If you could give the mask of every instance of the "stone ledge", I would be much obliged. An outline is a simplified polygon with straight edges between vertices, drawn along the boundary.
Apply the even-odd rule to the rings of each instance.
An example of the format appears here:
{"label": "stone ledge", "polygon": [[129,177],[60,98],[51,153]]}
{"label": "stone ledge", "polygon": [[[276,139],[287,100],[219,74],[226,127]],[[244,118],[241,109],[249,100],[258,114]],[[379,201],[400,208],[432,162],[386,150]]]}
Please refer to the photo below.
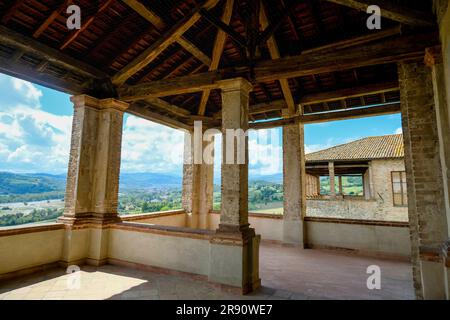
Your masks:
{"label": "stone ledge", "polygon": [[[254,212],[249,212],[248,215],[249,217],[253,217],[271,219],[276,219],[281,220],[283,219],[283,215],[279,214],[262,213]],[[220,215],[220,212],[218,211],[211,211],[210,214],[215,214]]]}
{"label": "stone ledge", "polygon": [[17,226],[0,228],[0,237],[1,237],[24,234],[41,232],[57,230],[63,230],[65,227],[63,223],[47,223],[45,224],[33,225]]}
{"label": "stone ledge", "polygon": [[305,217],[303,221],[312,222],[328,223],[349,224],[364,225],[379,226],[396,227],[400,227],[409,228],[409,222],[384,221],[374,220],[368,220],[346,219],[339,218],[317,217]]}
{"label": "stone ledge", "polygon": [[112,229],[132,231],[137,232],[148,233],[152,233],[162,235],[182,237],[187,238],[202,239],[209,240],[215,232],[211,230],[197,229],[193,229],[181,227],[165,226],[140,223],[126,222],[120,222],[122,223],[117,223],[111,226]]}
{"label": "stone ledge", "polygon": [[120,215],[121,220],[125,222],[132,221],[137,221],[147,219],[162,217],[177,215],[186,213],[185,210],[172,210],[170,211],[166,211],[150,213],[135,214],[129,215]]}

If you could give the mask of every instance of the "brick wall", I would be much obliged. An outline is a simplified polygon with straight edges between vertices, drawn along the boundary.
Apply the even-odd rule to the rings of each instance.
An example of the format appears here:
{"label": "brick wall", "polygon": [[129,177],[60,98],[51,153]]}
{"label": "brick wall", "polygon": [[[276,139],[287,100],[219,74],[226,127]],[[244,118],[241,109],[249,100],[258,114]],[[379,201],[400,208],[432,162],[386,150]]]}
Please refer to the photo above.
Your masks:
{"label": "brick wall", "polygon": [[422,290],[421,275],[419,266],[420,256],[420,247],[441,244],[446,238],[446,221],[440,160],[433,90],[430,70],[421,62],[401,63],[398,67],[401,95],[402,115],[405,149],[405,163],[407,175],[409,210],[412,250],[412,257],[414,281],[417,297],[422,299]]}

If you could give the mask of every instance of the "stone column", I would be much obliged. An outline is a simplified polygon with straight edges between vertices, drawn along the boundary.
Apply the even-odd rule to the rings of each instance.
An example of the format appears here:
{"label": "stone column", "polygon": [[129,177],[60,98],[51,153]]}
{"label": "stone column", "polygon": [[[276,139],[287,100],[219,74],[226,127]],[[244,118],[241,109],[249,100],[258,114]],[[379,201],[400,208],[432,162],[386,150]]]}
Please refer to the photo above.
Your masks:
{"label": "stone column", "polygon": [[[203,138],[202,130],[200,128],[200,137],[196,137],[192,132],[185,132],[184,162],[183,171],[183,183],[182,202],[183,208],[186,212],[186,225],[191,228],[209,229],[210,225],[210,214],[213,208],[214,172],[214,137],[210,136]],[[203,153],[209,153],[208,158],[203,159]],[[199,153],[200,157],[193,155]]]}
{"label": "stone column", "polygon": [[306,214],[306,197],[305,182],[306,178],[305,165],[304,142],[304,125],[299,123],[283,126],[283,172],[284,194],[283,236],[283,243],[292,244],[302,247],[305,245],[305,233],[304,218]]}
{"label": "stone column", "polygon": [[[71,97],[74,107],[74,112],[69,165],[66,190],[64,215],[59,221],[68,225],[64,251],[64,258],[67,263],[78,260],[87,259],[99,263],[105,258],[107,231],[102,231],[108,224],[119,221],[117,209],[118,203],[118,191],[120,168],[122,133],[123,113],[127,108],[129,104],[113,99],[100,100],[84,95]],[[86,226],[96,226],[89,235]]]}
{"label": "stone column", "polygon": [[434,96],[432,76],[431,72],[422,61],[398,64],[401,96],[402,122],[403,126],[405,151],[405,165],[407,174],[408,206],[411,235],[413,272],[416,294],[419,299],[440,299],[445,298],[444,274],[442,268],[442,259],[439,254],[442,245],[448,237],[446,210],[443,181],[438,127],[436,117],[438,112]]}
{"label": "stone column", "polygon": [[329,169],[329,173],[330,189],[330,196],[331,198],[335,198],[336,196],[335,181],[335,177],[334,162],[329,162],[329,166],[328,164]]}
{"label": "stone column", "polygon": [[248,138],[246,134],[248,127],[249,92],[252,88],[251,84],[243,78],[222,81],[220,85],[222,92],[222,166],[221,170],[222,178],[222,207],[219,227],[211,241],[210,258],[210,269],[209,280],[238,288],[244,293],[250,292],[260,286],[259,271],[259,245],[260,237],[255,235],[254,229],[249,228],[248,215]]}

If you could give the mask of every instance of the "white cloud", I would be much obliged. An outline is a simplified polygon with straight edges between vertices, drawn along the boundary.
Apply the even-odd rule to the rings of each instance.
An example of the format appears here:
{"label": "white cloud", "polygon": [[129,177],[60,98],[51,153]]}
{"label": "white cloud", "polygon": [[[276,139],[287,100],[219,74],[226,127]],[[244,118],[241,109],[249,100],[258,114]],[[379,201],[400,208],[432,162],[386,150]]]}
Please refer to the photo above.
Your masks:
{"label": "white cloud", "polygon": [[402,134],[403,132],[402,128],[401,127],[397,129],[396,128],[395,134]]}
{"label": "white cloud", "polygon": [[123,137],[122,152],[122,170],[125,172],[161,172],[177,174],[181,174],[183,162],[184,138],[184,132],[164,126],[130,115],[125,118]]}
{"label": "white cloud", "polygon": [[0,76],[0,170],[27,172],[66,172],[70,147],[70,137],[72,117],[55,115],[42,110],[40,100],[43,94],[39,89],[29,82],[1,75]]}

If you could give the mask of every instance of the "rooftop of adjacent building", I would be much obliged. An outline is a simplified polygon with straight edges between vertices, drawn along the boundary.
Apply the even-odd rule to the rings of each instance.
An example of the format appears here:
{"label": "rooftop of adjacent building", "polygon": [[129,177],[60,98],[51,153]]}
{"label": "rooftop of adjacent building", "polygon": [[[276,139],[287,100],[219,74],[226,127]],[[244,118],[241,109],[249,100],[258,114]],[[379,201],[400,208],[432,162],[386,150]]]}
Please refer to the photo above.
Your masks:
{"label": "rooftop of adjacent building", "polygon": [[315,152],[306,155],[306,161],[309,162],[336,161],[370,160],[379,159],[390,159],[403,158],[404,156],[403,134],[392,134],[394,135],[373,136],[364,138],[351,142]]}

